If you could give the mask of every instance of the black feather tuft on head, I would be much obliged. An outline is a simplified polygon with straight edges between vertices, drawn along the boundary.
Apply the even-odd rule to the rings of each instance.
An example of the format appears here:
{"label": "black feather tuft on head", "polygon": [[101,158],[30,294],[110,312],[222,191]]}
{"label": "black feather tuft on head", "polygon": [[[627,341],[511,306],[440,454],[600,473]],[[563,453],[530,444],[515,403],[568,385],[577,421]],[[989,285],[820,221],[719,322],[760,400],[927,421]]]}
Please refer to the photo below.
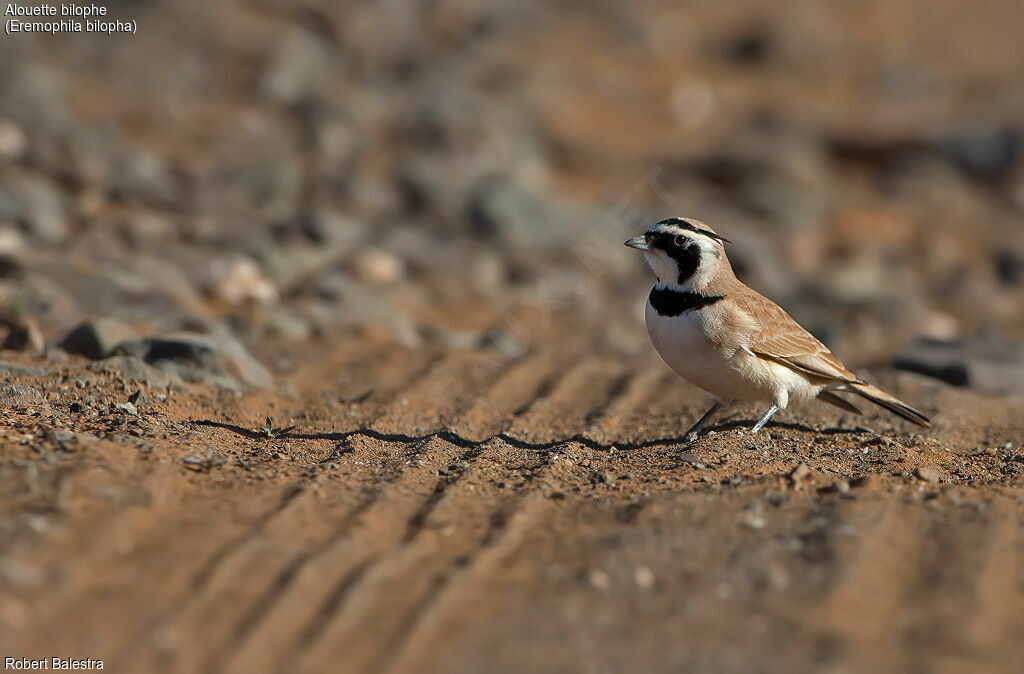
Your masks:
{"label": "black feather tuft on head", "polygon": [[683,229],[704,235],[724,243],[732,243],[731,241],[706,228],[695,225],[690,221],[682,218],[672,217],[658,222],[657,225],[673,225]]}

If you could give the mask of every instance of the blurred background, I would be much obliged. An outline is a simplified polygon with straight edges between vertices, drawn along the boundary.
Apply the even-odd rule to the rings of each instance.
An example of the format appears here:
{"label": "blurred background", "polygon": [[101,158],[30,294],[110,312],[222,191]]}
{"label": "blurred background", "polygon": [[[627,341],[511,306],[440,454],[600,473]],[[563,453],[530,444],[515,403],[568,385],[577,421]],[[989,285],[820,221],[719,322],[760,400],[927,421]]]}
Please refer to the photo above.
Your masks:
{"label": "blurred background", "polygon": [[[626,353],[649,348],[637,321],[651,279],[621,241],[667,215],[699,217],[736,242],[729,253],[741,278],[776,300],[855,366],[888,362],[915,337],[1024,336],[1024,163],[1021,156],[1024,59],[1018,35],[1024,8],[1014,0],[967,7],[955,0],[839,2],[512,2],[460,0],[352,2],[138,2],[111,2],[109,18],[135,18],[137,35],[6,35],[0,42],[0,288],[10,347],[43,350],[84,319],[109,316],[145,333],[173,330],[230,331],[259,352],[262,344],[324,339],[353,326],[380,325],[410,347],[431,340],[501,339],[513,351],[583,322]],[[470,308],[529,305],[549,314],[538,330],[482,321]]]}

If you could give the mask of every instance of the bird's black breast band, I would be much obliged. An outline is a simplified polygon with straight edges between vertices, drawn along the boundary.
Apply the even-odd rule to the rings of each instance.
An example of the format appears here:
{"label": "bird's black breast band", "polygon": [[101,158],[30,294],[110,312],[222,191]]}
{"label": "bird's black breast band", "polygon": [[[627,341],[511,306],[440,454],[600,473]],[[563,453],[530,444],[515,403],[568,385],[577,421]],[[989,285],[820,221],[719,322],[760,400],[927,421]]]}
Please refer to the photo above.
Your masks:
{"label": "bird's black breast band", "polygon": [[674,317],[689,311],[698,310],[716,303],[724,298],[724,296],[706,296],[691,292],[654,287],[649,296],[649,300],[652,306],[660,316]]}

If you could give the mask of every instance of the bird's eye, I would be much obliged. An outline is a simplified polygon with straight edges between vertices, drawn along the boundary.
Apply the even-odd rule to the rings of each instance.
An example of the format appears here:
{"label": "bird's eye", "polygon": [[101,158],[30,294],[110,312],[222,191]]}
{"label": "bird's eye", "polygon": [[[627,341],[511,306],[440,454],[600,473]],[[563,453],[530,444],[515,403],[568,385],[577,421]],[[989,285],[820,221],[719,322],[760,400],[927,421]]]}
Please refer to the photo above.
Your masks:
{"label": "bird's eye", "polygon": [[687,237],[680,235],[676,235],[673,240],[674,246],[681,248],[685,247],[688,241]]}

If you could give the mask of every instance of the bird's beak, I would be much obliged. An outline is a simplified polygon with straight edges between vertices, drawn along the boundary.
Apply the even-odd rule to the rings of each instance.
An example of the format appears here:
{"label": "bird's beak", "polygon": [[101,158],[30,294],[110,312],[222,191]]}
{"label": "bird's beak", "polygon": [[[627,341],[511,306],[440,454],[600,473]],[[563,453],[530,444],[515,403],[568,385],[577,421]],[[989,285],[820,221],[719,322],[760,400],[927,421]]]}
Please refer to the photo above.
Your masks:
{"label": "bird's beak", "polygon": [[639,250],[645,251],[650,249],[650,247],[647,243],[643,235],[639,235],[627,240],[624,244],[625,246]]}

